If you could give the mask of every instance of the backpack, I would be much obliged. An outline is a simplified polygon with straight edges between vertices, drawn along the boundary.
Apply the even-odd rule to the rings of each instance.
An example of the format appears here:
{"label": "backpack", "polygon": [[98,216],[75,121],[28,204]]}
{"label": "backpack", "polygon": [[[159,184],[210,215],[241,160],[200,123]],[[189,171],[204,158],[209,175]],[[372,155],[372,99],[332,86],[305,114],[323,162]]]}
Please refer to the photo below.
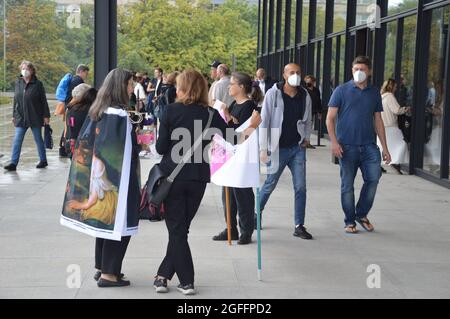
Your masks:
{"label": "backpack", "polygon": [[61,80],[56,90],[56,99],[59,101],[64,102],[66,99],[68,94],[68,90],[70,86],[73,76],[71,73],[67,73]]}

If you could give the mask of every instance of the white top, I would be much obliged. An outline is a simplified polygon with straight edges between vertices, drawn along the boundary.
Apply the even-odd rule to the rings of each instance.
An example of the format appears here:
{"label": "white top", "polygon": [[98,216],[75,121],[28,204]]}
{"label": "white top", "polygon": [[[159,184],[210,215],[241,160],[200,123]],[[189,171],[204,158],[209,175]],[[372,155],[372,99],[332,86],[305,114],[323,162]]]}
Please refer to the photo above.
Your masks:
{"label": "white top", "polygon": [[137,83],[136,87],[135,85],[134,93],[137,99],[138,95],[139,96],[139,100],[144,100],[144,102],[147,98],[145,91],[141,83]]}
{"label": "white top", "polygon": [[104,163],[95,156],[94,155],[92,161],[91,174],[90,193],[96,193],[99,199],[104,199],[104,191],[110,191],[114,190],[114,186],[108,179],[106,175],[106,171]]}
{"label": "white top", "polygon": [[214,102],[215,99],[214,94],[215,87],[218,82],[219,81],[214,81],[211,86],[208,94],[209,100],[209,105],[212,106],[213,106]]}
{"label": "white top", "polygon": [[213,95],[213,99],[215,100],[219,100],[227,105],[228,108],[234,101],[233,97],[229,95],[230,77],[226,76],[221,79],[218,82],[215,86]]}
{"label": "white top", "polygon": [[265,86],[266,84],[264,80],[259,80],[259,86],[263,94],[264,96],[265,94]]}
{"label": "white top", "polygon": [[407,112],[407,108],[400,106],[396,98],[392,93],[389,92],[382,95],[383,112],[381,114],[385,127],[393,127],[398,126],[398,115],[404,114]]}

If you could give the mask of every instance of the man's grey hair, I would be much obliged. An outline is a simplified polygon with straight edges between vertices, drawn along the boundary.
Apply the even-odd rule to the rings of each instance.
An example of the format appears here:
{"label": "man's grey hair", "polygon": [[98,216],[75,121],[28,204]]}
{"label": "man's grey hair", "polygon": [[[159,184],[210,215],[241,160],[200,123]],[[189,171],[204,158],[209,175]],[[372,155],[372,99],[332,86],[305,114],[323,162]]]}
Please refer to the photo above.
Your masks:
{"label": "man's grey hair", "polygon": [[72,91],[72,97],[78,100],[84,95],[84,93],[88,91],[91,87],[90,85],[83,83],[75,87]]}

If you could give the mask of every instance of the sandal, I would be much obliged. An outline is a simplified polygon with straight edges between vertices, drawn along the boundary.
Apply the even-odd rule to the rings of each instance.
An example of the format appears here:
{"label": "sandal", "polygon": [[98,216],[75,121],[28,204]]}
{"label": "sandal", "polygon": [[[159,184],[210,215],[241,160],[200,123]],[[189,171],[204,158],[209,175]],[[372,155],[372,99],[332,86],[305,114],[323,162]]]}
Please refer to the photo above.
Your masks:
{"label": "sandal", "polygon": [[356,229],[356,225],[349,225],[345,227],[345,232],[349,234],[354,234],[358,233],[358,230]]}
{"label": "sandal", "polygon": [[374,231],[374,227],[370,222],[367,217],[363,217],[365,218],[358,219],[356,220],[365,230],[369,232],[373,232]]}

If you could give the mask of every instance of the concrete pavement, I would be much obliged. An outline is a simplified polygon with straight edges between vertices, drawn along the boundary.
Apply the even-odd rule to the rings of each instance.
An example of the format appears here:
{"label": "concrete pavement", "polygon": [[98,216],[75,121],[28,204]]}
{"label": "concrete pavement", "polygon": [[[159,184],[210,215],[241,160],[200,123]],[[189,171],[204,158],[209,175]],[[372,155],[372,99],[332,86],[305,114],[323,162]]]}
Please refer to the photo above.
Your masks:
{"label": "concrete pavement", "polygon": [[[192,225],[189,239],[194,260],[198,293],[194,298],[412,298],[450,298],[450,191],[414,176],[399,176],[391,169],[382,179],[375,206],[370,217],[377,231],[370,234],[363,231],[357,235],[343,234],[343,214],[340,207],[339,178],[338,166],[331,164],[329,147],[308,151],[308,177],[307,227],[316,239],[312,241],[304,241],[292,236],[294,225],[292,184],[289,171],[285,172],[266,209],[263,221],[263,281],[257,281],[256,243],[246,246],[229,246],[225,243],[213,242],[210,238],[224,228],[220,187],[209,185],[201,207]],[[69,164],[69,160],[57,158],[57,150],[49,152],[49,168],[40,171],[33,168],[37,158],[30,131],[25,149],[25,161],[19,166],[17,174],[0,172],[0,298],[184,298],[173,288],[169,294],[156,294],[152,286],[154,275],[165,253],[167,241],[167,232],[164,223],[141,222],[139,235],[132,238],[122,269],[132,283],[130,287],[115,289],[98,289],[93,279],[94,239],[60,226],[59,221]],[[370,265],[380,270],[381,288],[367,288],[368,277],[372,275]],[[71,264],[81,271],[81,287],[69,288],[71,282]],[[0,161],[5,164],[9,156],[9,148],[5,137],[1,142],[0,153],[6,154]],[[145,177],[152,164],[153,160],[142,160],[142,172]],[[176,276],[169,286],[175,288],[178,283]],[[358,176],[358,190],[361,183]]]}

